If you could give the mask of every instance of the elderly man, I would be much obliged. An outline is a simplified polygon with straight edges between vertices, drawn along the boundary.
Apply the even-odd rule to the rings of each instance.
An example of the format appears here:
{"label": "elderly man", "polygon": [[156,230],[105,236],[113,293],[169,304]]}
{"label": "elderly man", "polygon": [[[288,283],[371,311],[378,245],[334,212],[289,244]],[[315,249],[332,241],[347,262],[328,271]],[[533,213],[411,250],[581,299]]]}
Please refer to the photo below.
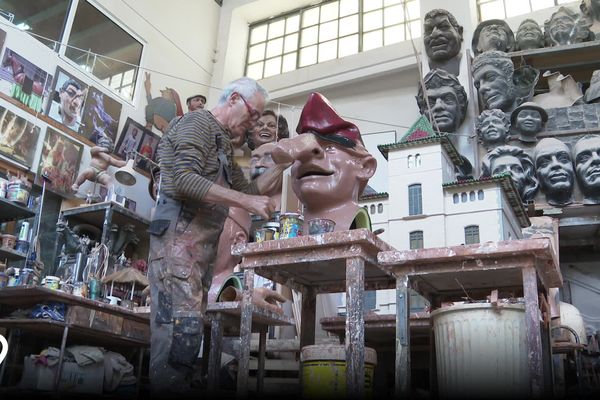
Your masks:
{"label": "elderly man", "polygon": [[544,35],[540,26],[535,20],[531,19],[526,19],[521,22],[516,33],[516,39],[515,50],[527,50],[540,48],[544,48]]}
{"label": "elderly man", "polygon": [[204,109],[205,105],[206,105],[207,99],[204,95],[199,94],[186,98],[186,104],[188,108],[188,111],[193,111],[199,109]]}
{"label": "elderly man", "polygon": [[442,132],[453,133],[457,131],[465,118],[468,102],[466,93],[463,87],[455,76],[441,69],[436,69],[427,73],[424,79],[425,86],[427,93],[427,101],[425,100],[422,88],[420,87],[416,99],[419,107],[420,113],[426,116],[431,123],[434,129]]}
{"label": "elderly man", "polygon": [[335,230],[349,230],[358,215],[363,209],[358,204],[358,197],[376,170],[377,163],[374,157],[365,148],[358,129],[354,124],[344,120],[338,115],[325,97],[318,93],[311,93],[302,111],[297,128],[298,135],[294,138],[281,140],[271,154],[276,163],[294,162],[291,171],[292,189],[305,207],[304,212],[305,221],[315,218],[326,218],[336,221]]}
{"label": "elderly man", "polygon": [[472,41],[472,49],[475,55],[477,55],[487,51],[494,50],[505,52],[513,51],[514,47],[514,35],[511,29],[505,21],[497,19],[493,19],[489,20],[483,21],[476,27]]}
{"label": "elderly man", "polygon": [[425,15],[423,28],[424,32],[423,40],[431,69],[438,67],[447,70],[451,68],[453,73],[458,74],[459,68],[448,65],[450,61],[457,58],[460,59],[460,53],[463,37],[463,27],[459,25],[454,16],[446,10],[440,9],[435,9],[430,11]]}
{"label": "elderly man", "polygon": [[500,146],[505,145],[509,139],[510,121],[505,113],[498,109],[493,109],[491,110],[484,110],[478,117],[476,123],[476,130],[480,140],[485,148],[489,150],[489,149]]}
{"label": "elderly man", "polygon": [[600,135],[586,135],[578,140],[573,148],[573,158],[575,165],[576,175],[580,190],[584,196],[583,200],[583,204],[587,205],[600,204]]}
{"label": "elderly man", "polygon": [[546,20],[544,24],[544,31],[546,47],[572,44],[595,40],[595,35],[591,32],[589,28],[591,24],[584,17],[583,20],[578,13],[565,7],[560,7],[556,12],[551,15],[550,19]]}
{"label": "elderly man", "polygon": [[511,60],[506,53],[499,51],[491,50],[478,55],[474,60],[472,66],[473,79],[475,87],[478,89],[478,94],[484,109],[492,109],[496,108],[506,112],[512,111],[517,105],[516,91],[513,80],[514,74],[514,66]]}
{"label": "elderly man", "polygon": [[531,157],[518,147],[506,145],[494,148],[483,157],[481,177],[489,177],[505,173],[509,173],[514,183],[523,202],[532,201],[539,187],[538,181],[535,175],[535,168]]}
{"label": "elderly man", "polygon": [[573,202],[572,195],[574,187],[575,178],[575,174],[569,148],[566,144],[555,138],[543,138],[536,146],[534,150],[534,161],[537,175],[540,185],[541,191],[545,194],[547,203],[554,206],[563,207]]}
{"label": "elderly man", "polygon": [[191,371],[199,351],[203,332],[203,320],[218,242],[229,207],[239,207],[268,219],[274,208],[271,199],[257,194],[270,190],[270,185],[278,180],[284,166],[273,167],[251,183],[247,181],[238,165],[233,162],[233,148],[244,142],[246,130],[261,116],[268,95],[265,89],[252,79],[242,78],[229,84],[224,88],[217,104],[210,112],[201,109],[186,114],[163,138],[160,149],[161,188],[149,231],[151,235],[150,241],[149,276],[152,297],[150,378],[153,395],[162,396],[190,390]]}

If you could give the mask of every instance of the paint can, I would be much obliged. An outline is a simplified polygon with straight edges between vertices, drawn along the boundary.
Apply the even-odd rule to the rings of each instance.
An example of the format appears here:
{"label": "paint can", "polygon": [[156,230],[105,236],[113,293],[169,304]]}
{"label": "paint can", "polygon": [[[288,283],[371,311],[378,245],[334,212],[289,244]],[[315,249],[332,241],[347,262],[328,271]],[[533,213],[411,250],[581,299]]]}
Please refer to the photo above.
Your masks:
{"label": "paint can", "polygon": [[315,218],[308,221],[308,227],[310,236],[311,235],[323,234],[324,233],[333,232],[335,227],[335,221],[329,219],[321,218]]}
{"label": "paint can", "polygon": [[46,276],[45,281],[45,287],[50,289],[57,290],[59,289],[60,285],[60,278],[55,276]]}
{"label": "paint can", "polygon": [[272,231],[272,238],[266,240],[275,240],[279,239],[280,223],[276,221],[270,221],[263,224],[262,228],[268,229]]}
{"label": "paint can", "polygon": [[7,195],[7,199],[16,203],[22,204],[23,205],[27,205],[29,197],[29,187],[23,182],[19,178],[18,180],[13,181],[8,184]]}
{"label": "paint can", "polygon": [[87,285],[83,282],[76,282],[75,284],[74,282],[72,294],[79,297],[87,297],[88,291]]}
{"label": "paint can", "polygon": [[294,238],[295,237],[302,236],[303,232],[303,216],[298,213],[284,213],[280,215],[280,224],[281,230],[279,235],[280,239]]}
{"label": "paint can", "polygon": [[255,230],[254,240],[256,243],[260,243],[270,239],[267,239],[267,234],[269,230],[265,228],[260,228]]}
{"label": "paint can", "polygon": [[22,268],[20,271],[19,277],[16,286],[24,286],[29,285],[33,283],[34,271],[33,269],[27,268]]}

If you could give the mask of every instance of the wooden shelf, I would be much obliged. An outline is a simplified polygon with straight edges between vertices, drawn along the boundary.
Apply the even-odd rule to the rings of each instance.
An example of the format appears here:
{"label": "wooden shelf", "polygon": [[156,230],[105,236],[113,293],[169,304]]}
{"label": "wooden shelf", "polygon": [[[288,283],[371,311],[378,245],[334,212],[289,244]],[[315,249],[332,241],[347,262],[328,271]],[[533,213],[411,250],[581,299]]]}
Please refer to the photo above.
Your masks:
{"label": "wooden shelf", "polygon": [[4,247],[0,247],[0,260],[2,260],[17,261],[26,259],[26,254]]}
{"label": "wooden shelf", "polygon": [[0,197],[0,222],[2,222],[21,219],[34,217],[36,213],[26,207]]}

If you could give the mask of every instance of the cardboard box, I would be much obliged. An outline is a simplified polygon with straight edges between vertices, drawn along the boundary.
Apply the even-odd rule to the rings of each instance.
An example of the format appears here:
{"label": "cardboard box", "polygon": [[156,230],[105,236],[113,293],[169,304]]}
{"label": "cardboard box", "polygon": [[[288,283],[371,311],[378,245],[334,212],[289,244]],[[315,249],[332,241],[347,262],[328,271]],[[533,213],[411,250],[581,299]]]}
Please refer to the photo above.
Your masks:
{"label": "cardboard box", "polygon": [[[63,369],[59,385],[59,390],[65,392],[95,394],[101,394],[103,391],[104,373],[104,363],[96,363],[82,367],[73,362],[63,362]],[[35,364],[33,359],[29,357],[25,357],[23,374],[19,386],[23,389],[30,389],[37,390],[52,391],[54,387],[54,383],[57,370],[57,365],[50,367],[40,364]]]}

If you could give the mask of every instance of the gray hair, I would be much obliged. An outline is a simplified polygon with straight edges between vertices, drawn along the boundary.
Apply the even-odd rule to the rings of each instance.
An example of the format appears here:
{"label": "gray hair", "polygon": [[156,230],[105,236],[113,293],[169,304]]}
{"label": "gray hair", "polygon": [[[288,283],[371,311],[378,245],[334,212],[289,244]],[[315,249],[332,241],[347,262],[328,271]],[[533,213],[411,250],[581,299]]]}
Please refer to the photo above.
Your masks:
{"label": "gray hair", "polygon": [[225,104],[232,93],[236,92],[242,96],[246,99],[250,99],[252,97],[257,93],[260,93],[264,98],[266,103],[270,97],[268,91],[255,80],[251,78],[246,77],[242,77],[229,83],[228,85],[224,87],[219,98],[217,106],[220,106]]}

